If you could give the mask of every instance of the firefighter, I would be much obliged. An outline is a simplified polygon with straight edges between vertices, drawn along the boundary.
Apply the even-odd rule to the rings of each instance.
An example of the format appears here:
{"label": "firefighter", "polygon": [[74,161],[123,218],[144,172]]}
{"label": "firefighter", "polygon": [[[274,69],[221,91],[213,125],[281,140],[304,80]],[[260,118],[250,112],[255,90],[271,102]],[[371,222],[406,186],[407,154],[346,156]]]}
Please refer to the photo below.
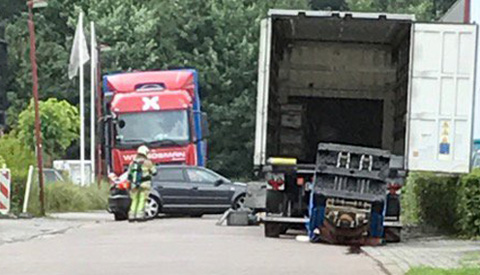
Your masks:
{"label": "firefighter", "polygon": [[152,161],[148,157],[149,148],[143,144],[137,150],[137,154],[135,158],[128,168],[128,179],[130,182],[130,188],[131,204],[129,214],[129,221],[141,221],[145,220],[145,214],[144,210],[146,201],[150,192],[152,175],[153,176],[157,173],[156,168]]}

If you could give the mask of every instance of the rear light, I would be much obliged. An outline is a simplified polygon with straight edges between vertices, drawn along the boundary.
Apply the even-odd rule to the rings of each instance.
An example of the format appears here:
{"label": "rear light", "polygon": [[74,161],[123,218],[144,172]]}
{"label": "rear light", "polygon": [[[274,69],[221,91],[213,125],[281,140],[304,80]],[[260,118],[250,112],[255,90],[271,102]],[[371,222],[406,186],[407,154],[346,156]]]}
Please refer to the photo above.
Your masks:
{"label": "rear light", "polygon": [[305,179],[301,177],[297,178],[297,185],[300,186],[304,185],[305,181]]}
{"label": "rear light", "polygon": [[125,174],[119,177],[115,174],[114,173],[110,173],[108,176],[110,184],[112,185],[112,187],[122,190],[128,190],[130,187],[130,183],[126,177],[126,175]]}
{"label": "rear light", "polygon": [[120,189],[124,190],[125,189],[129,189],[130,185],[131,184],[127,181],[125,182],[124,182],[117,184],[117,188]]}
{"label": "rear light", "polygon": [[390,194],[397,194],[398,190],[400,190],[402,187],[402,185],[397,183],[389,183],[387,186],[387,188]]}
{"label": "rear light", "polygon": [[274,190],[279,190],[281,186],[285,185],[284,184],[284,181],[281,179],[272,179],[267,181],[269,185],[273,187]]}

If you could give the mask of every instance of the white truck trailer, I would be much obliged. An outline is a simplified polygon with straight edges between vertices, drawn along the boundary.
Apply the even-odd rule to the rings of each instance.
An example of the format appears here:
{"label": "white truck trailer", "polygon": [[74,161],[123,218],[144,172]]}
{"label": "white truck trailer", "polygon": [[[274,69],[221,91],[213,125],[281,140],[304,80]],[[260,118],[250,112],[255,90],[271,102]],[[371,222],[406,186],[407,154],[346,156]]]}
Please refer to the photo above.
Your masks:
{"label": "white truck trailer", "polygon": [[[271,10],[261,24],[254,161],[255,169],[267,184],[267,215],[264,219],[266,236],[276,237],[292,225],[308,221],[308,186],[315,182],[315,160],[319,143],[333,143],[380,149],[402,157],[402,168],[408,171],[430,171],[446,173],[466,173],[470,172],[474,102],[477,32],[477,24],[418,23],[412,15],[323,11]],[[284,170],[273,169],[268,160],[273,157],[296,159],[293,178]]]}

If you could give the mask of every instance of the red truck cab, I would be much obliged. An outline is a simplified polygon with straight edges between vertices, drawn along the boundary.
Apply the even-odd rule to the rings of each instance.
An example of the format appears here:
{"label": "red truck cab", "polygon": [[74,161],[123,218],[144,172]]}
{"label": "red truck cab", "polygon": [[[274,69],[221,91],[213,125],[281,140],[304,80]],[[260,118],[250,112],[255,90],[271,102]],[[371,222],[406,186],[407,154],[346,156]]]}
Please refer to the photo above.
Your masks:
{"label": "red truck cab", "polygon": [[206,142],[205,138],[207,129],[206,115],[201,112],[197,78],[197,72],[193,70],[170,70],[168,71],[158,71],[123,73],[104,76],[105,99],[106,98],[105,110],[111,119],[105,126],[105,144],[106,160],[110,170],[118,175],[124,172],[136,155],[136,149],[141,145],[147,145],[150,149],[149,158],[156,164],[180,164],[204,166],[206,161]]}

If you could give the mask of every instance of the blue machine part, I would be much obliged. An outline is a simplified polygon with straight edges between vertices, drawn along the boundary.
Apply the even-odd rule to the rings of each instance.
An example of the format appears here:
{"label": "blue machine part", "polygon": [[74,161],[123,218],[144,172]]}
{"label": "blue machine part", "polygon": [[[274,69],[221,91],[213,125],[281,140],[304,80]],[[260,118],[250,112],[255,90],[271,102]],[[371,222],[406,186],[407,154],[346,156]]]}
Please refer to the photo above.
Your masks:
{"label": "blue machine part", "polygon": [[323,224],[325,215],[325,207],[323,206],[318,206],[315,201],[315,196],[314,192],[310,192],[309,210],[308,208],[309,214],[309,220],[307,224],[307,228],[308,234],[310,241],[315,242],[320,241],[319,236],[316,236],[314,232],[315,228],[319,227]]}
{"label": "blue machine part", "polygon": [[[314,230],[322,226],[324,222],[325,216],[325,206],[316,204],[314,192],[311,192],[310,196],[309,207],[309,220],[306,225],[309,237],[311,242],[315,242],[320,241],[321,237],[315,234]],[[372,210],[370,220],[370,236],[377,238],[383,238],[384,234],[384,227],[383,225],[386,208],[387,207],[383,207],[382,211],[379,213]]]}
{"label": "blue machine part", "polygon": [[372,237],[379,238],[383,238],[384,234],[384,226],[383,226],[385,207],[382,213],[377,213],[372,210],[370,220],[370,236]]}
{"label": "blue machine part", "polygon": [[194,124],[196,136],[197,161],[197,166],[205,166],[205,157],[204,159],[205,154],[204,150],[205,150],[204,142],[202,138],[202,130],[201,125],[202,117],[200,99],[199,95],[198,74],[196,70],[191,70],[194,76],[194,84],[195,88],[194,90],[195,94],[195,98],[193,102],[193,106]]}

